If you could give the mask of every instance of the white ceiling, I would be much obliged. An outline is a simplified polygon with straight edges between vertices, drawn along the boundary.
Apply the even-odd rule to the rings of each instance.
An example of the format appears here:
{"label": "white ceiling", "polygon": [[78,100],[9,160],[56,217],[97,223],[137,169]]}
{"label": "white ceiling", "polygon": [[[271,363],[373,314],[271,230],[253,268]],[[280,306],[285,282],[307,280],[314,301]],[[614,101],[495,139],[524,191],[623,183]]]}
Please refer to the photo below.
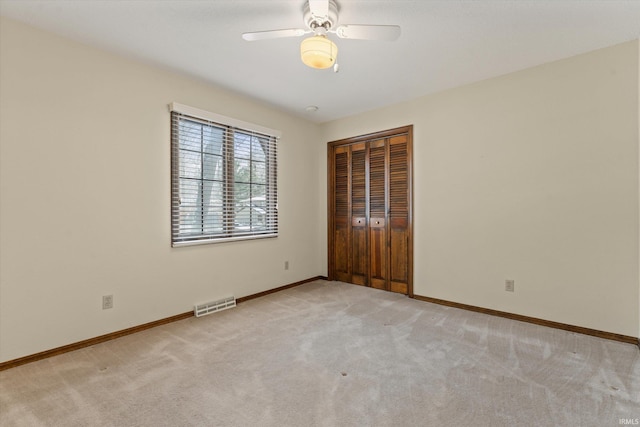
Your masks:
{"label": "white ceiling", "polygon": [[[154,0],[0,0],[0,14],[90,45],[182,72],[252,97],[315,122],[323,122],[484,79],[638,38],[640,34],[640,0],[615,1],[559,0],[510,1],[338,0],[340,24],[395,24],[402,26],[402,34],[396,42],[362,41],[333,38],[339,49],[340,72],[306,68],[299,59],[299,38],[246,42],[241,37],[242,32],[304,27],[301,13],[306,0]],[[320,107],[314,114],[304,110],[309,104]]]}

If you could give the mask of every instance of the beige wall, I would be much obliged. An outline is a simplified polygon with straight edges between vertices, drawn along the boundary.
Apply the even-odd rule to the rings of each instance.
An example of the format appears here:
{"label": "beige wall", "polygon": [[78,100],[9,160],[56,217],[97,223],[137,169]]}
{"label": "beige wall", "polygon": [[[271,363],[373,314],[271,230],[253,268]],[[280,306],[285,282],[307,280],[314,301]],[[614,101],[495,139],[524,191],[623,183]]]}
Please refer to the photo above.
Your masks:
{"label": "beige wall", "polygon": [[[317,145],[318,126],[192,79],[103,52],[3,19],[0,26],[0,291],[0,362],[13,359],[188,311],[194,304],[233,294],[240,297],[315,276],[321,273],[321,249],[317,241],[318,201],[316,193],[318,166],[313,147]],[[279,151],[280,237],[271,239],[172,249],[170,243],[169,184],[169,116],[167,105],[174,101],[283,131]],[[114,294],[114,309],[101,310],[101,297],[107,294]],[[290,270],[284,271],[284,260],[290,261]],[[244,259],[251,259],[250,267],[244,266]]]}
{"label": "beige wall", "polygon": [[[414,124],[415,258],[414,290],[416,294],[638,337],[639,315],[638,53],[638,41],[634,41],[325,124],[319,153],[327,150],[325,142],[405,125]],[[326,212],[326,159],[319,200]],[[504,292],[505,279],[515,279],[515,293]]]}

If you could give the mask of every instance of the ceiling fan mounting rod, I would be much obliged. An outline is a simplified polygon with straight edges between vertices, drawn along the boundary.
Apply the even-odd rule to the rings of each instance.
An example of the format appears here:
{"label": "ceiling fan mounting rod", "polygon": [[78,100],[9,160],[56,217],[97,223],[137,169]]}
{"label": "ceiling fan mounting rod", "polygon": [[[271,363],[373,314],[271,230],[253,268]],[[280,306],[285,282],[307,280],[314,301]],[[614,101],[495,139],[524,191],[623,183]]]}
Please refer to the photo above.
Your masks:
{"label": "ceiling fan mounting rod", "polygon": [[319,27],[323,27],[325,31],[329,31],[338,21],[338,7],[334,0],[328,0],[328,10],[326,15],[320,15],[314,14],[310,7],[309,2],[306,3],[304,13],[304,21],[308,28],[314,31]]}
{"label": "ceiling fan mounting rod", "polygon": [[323,23],[319,23],[318,21],[314,21],[310,23],[310,27],[313,32],[317,35],[326,35],[331,26],[330,22],[326,21]]}

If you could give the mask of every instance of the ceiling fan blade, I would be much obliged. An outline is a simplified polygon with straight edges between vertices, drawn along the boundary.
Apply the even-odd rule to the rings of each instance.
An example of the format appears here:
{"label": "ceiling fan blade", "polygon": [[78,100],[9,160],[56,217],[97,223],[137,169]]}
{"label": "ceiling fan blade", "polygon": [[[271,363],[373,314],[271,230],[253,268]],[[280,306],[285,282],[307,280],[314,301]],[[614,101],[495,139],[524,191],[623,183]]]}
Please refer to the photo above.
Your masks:
{"label": "ceiling fan blade", "polygon": [[308,0],[309,5],[309,9],[312,15],[318,18],[324,18],[328,17],[329,13],[329,0]]}
{"label": "ceiling fan blade", "polygon": [[399,26],[393,25],[352,25],[342,25],[336,28],[335,32],[338,37],[346,39],[375,40],[394,41],[400,36],[401,30]]}
{"label": "ceiling fan blade", "polygon": [[311,31],[306,31],[302,29],[282,29],[278,30],[274,30],[242,33],[242,38],[247,41],[252,41],[272,39],[279,38],[292,37],[296,37],[301,36]]}

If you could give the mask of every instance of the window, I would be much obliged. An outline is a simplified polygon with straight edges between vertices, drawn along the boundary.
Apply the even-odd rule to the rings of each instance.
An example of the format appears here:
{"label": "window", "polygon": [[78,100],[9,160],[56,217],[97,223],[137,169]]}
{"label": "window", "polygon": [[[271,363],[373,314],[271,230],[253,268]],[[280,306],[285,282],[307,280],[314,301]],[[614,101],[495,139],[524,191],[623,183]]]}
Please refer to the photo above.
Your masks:
{"label": "window", "polygon": [[171,191],[172,245],[176,246],[268,237],[276,237],[278,230],[277,197],[277,142],[280,132],[173,103],[171,107]]}

